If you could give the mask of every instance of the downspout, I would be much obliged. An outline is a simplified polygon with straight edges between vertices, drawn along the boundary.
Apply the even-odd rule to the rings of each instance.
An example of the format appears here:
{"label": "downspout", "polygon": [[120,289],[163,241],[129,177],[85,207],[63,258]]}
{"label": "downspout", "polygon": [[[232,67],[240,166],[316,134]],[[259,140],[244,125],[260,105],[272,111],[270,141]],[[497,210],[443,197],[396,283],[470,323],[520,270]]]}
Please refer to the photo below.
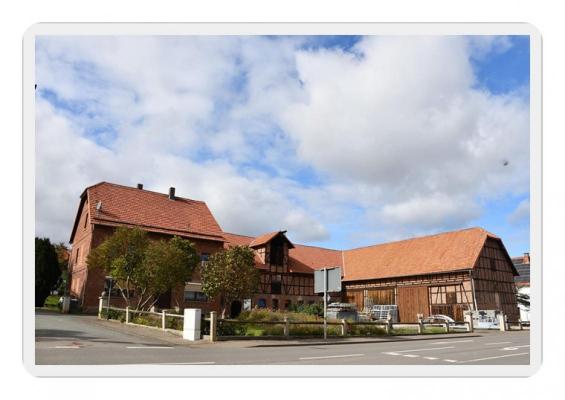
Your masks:
{"label": "downspout", "polygon": [[473,300],[474,309],[475,311],[478,310],[476,298],[475,288],[473,274],[472,275],[472,270],[469,270],[469,275],[471,283]]}

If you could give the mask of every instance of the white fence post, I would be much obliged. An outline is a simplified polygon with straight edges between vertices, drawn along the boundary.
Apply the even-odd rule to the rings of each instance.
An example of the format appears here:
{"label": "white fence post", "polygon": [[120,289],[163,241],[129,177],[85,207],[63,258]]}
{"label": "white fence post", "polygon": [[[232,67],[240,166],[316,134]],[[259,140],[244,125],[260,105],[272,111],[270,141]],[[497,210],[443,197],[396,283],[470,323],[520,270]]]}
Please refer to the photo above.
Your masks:
{"label": "white fence post", "polygon": [[217,339],[217,314],[215,311],[211,311],[213,312],[210,312],[210,330],[209,334],[210,342],[215,342]]}
{"label": "white fence post", "polygon": [[391,334],[392,328],[392,317],[390,312],[388,313],[387,314],[387,319],[386,332],[387,334]]}
{"label": "white fence post", "polygon": [[125,318],[125,322],[128,323],[129,323],[129,306],[126,306]]}
{"label": "white fence post", "polygon": [[341,320],[342,324],[342,336],[347,336],[348,332],[348,324],[347,320],[343,319]]}
{"label": "white fence post", "polygon": [[418,334],[423,334],[424,329],[423,322],[423,314],[417,314],[418,326]]}
{"label": "white fence post", "polygon": [[192,341],[200,340],[201,336],[201,309],[184,309],[184,316],[183,337],[184,339]]}
{"label": "white fence post", "polygon": [[498,315],[499,329],[500,331],[505,332],[507,329],[506,325],[505,316],[503,312],[500,312]]}
{"label": "white fence post", "polygon": [[284,336],[287,337],[290,335],[290,327],[289,322],[287,317],[284,317]]}
{"label": "white fence post", "polygon": [[103,300],[104,300],[102,296],[100,297],[99,298],[98,316],[98,319],[101,319],[103,307]]}
{"label": "white fence post", "polygon": [[474,333],[473,320],[472,314],[471,312],[467,312],[464,317],[465,322],[467,322],[467,331],[472,333],[473,331]]}
{"label": "white fence post", "polygon": [[165,330],[166,328],[166,315],[165,310],[162,310],[162,330]]}

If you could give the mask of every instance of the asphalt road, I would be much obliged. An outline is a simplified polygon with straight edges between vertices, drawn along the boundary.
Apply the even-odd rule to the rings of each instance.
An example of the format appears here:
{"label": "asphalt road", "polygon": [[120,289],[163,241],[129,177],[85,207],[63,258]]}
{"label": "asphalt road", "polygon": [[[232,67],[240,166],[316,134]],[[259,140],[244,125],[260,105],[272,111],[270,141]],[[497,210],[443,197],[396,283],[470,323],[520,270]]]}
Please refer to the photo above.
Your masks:
{"label": "asphalt road", "polygon": [[307,342],[297,343],[270,341],[234,341],[213,343],[201,342],[193,344],[173,335],[145,328],[127,327],[113,322],[97,321],[95,317],[78,315],[64,315],[38,311],[36,315],[36,364],[51,365],[85,365],[133,364],[232,365],[236,364],[275,365],[291,364],[296,365],[442,365],[475,364],[491,365],[530,364],[529,331],[500,332],[496,331],[477,331],[473,334],[397,337],[392,341],[385,339],[372,339],[356,340],[352,343],[328,344]]}

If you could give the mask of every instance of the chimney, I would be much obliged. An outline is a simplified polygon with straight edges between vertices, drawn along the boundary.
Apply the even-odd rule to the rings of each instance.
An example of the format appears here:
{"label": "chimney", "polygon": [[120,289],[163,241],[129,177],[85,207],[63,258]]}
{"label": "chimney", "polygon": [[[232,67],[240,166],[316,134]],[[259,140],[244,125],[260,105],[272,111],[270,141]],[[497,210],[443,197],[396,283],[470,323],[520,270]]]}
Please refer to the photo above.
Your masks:
{"label": "chimney", "polygon": [[143,188],[143,184],[142,183],[138,183],[137,185],[137,189],[138,189],[142,190]]}
{"label": "chimney", "polygon": [[170,187],[169,192],[169,198],[170,200],[174,200],[175,198],[175,189],[174,187]]}
{"label": "chimney", "polygon": [[530,264],[530,258],[529,253],[524,253],[523,259],[523,263],[526,264]]}

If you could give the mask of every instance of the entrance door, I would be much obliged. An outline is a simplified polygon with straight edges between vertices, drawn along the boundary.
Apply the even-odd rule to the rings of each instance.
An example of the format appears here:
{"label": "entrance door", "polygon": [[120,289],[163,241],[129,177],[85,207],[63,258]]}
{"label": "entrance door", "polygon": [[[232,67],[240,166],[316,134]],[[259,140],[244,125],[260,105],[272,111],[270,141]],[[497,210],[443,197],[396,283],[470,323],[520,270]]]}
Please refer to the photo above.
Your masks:
{"label": "entrance door", "polygon": [[399,313],[399,322],[403,322],[407,323],[412,322],[417,322],[417,314],[421,314],[425,317],[429,316],[429,307],[428,286],[408,286],[406,287],[398,287],[397,292],[398,297],[397,302]]}

